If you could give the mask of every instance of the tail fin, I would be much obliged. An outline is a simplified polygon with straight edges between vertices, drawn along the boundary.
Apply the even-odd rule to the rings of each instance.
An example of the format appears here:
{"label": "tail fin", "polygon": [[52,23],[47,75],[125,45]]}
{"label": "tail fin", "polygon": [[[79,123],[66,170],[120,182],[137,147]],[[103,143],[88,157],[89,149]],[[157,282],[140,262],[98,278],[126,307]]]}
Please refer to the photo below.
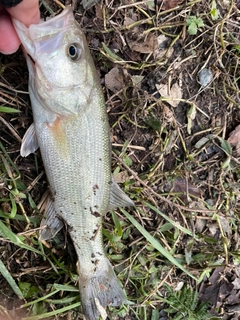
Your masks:
{"label": "tail fin", "polygon": [[106,257],[104,260],[100,261],[93,275],[89,275],[88,277],[81,275],[81,269],[79,264],[79,286],[81,298],[82,308],[83,313],[87,320],[98,320],[100,314],[95,299],[99,299],[98,300],[101,306],[105,308],[109,305],[114,306],[119,306],[126,302],[126,298],[124,294],[122,289],[119,284],[116,276],[110,263]]}

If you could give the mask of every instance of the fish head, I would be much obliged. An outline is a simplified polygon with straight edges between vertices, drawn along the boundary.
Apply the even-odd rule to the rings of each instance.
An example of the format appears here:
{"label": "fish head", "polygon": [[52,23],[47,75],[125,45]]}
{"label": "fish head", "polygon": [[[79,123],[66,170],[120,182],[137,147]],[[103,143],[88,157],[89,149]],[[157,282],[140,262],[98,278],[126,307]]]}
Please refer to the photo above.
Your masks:
{"label": "fish head", "polygon": [[83,32],[79,25],[75,20],[71,8],[69,7],[60,14],[36,25],[32,25],[28,28],[16,19],[13,19],[14,26],[22,43],[25,55],[27,60],[30,77],[30,81],[29,90],[31,95],[36,96],[36,93],[45,106],[54,112],[64,115],[76,115],[85,107],[89,105],[98,85],[99,79],[95,69],[91,55]]}

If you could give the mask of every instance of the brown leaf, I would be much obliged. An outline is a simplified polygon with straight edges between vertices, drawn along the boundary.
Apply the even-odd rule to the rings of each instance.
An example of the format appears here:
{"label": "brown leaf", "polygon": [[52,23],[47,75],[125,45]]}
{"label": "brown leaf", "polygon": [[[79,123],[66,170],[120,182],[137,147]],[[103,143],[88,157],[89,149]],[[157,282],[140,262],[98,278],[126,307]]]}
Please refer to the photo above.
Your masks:
{"label": "brown leaf", "polygon": [[153,53],[156,49],[158,45],[158,44],[157,38],[154,33],[143,34],[143,33],[141,29],[137,27],[136,27],[131,30],[132,31],[127,32],[126,36],[126,40],[128,45],[132,51],[136,51],[136,52],[148,54],[149,53]]}
{"label": "brown leaf", "polygon": [[224,268],[225,267],[217,267],[213,272],[211,276],[208,281],[202,283],[200,287],[199,294],[199,300],[202,302],[206,301],[211,303],[213,305],[212,310],[212,312],[216,308],[220,308],[226,298],[231,292],[233,288],[233,284],[228,282],[224,277],[221,277],[221,273],[223,272]]}
{"label": "brown leaf", "polygon": [[[240,303],[240,280],[237,274],[233,268],[226,267],[222,266],[215,269],[209,279],[202,282],[199,291],[199,300],[203,302],[204,301],[210,302],[211,309],[209,313],[216,314],[217,309],[218,310],[223,306],[225,310],[227,309],[229,313],[235,312],[239,313],[240,307],[239,309]],[[233,319],[237,320],[240,317],[234,317]]]}
{"label": "brown leaf", "polygon": [[155,0],[155,4],[162,10],[166,10],[174,8],[184,2],[184,0]]}
{"label": "brown leaf", "polygon": [[234,278],[236,279],[232,282],[234,286],[235,291],[236,290],[239,290],[240,288],[240,278]]}
{"label": "brown leaf", "polygon": [[219,216],[219,218],[222,230],[223,230],[223,232],[227,234],[228,238],[230,238],[232,234],[232,230],[231,228],[229,219],[222,216]]}
{"label": "brown leaf", "polygon": [[162,34],[157,37],[157,47],[155,51],[154,52],[154,57],[155,59],[159,59],[165,56],[165,54],[167,58],[168,58],[172,56],[174,51],[173,47],[169,47],[169,37],[166,37],[166,36]]}
{"label": "brown leaf", "polygon": [[240,125],[238,125],[230,134],[229,139],[228,137],[228,141],[233,147],[234,145],[237,155],[240,155]]}
{"label": "brown leaf", "polygon": [[[226,302],[225,304],[227,305],[227,309],[229,309],[229,306],[233,306],[231,307],[231,311],[239,311],[240,296],[240,292],[235,290],[232,290],[231,294],[227,297]],[[238,317],[237,319],[239,319]]]}
{"label": "brown leaf", "polygon": [[168,84],[156,84],[156,87],[158,91],[164,98],[168,99],[167,102],[172,106],[176,108],[180,101],[178,100],[181,99],[183,94],[182,88],[177,84],[179,83],[174,83],[171,87],[169,92]]}
{"label": "brown leaf", "polygon": [[172,191],[170,192],[180,193],[179,196],[186,204],[188,201],[188,196],[192,196],[191,195],[198,198],[201,196],[201,193],[199,189],[187,180],[187,178],[181,178],[179,177],[174,180],[173,184],[165,186],[165,191],[167,192]]}
{"label": "brown leaf", "polygon": [[195,227],[196,230],[201,233],[205,227],[206,225],[206,220],[204,219],[196,218]]}
{"label": "brown leaf", "polygon": [[129,176],[127,170],[123,171],[122,171],[118,173],[115,175],[114,176],[114,180],[118,183],[125,183],[128,179],[129,181]]}
{"label": "brown leaf", "polygon": [[117,67],[115,67],[109,71],[105,76],[105,84],[108,89],[115,93],[123,89],[125,85],[124,80],[124,76],[120,69]]}

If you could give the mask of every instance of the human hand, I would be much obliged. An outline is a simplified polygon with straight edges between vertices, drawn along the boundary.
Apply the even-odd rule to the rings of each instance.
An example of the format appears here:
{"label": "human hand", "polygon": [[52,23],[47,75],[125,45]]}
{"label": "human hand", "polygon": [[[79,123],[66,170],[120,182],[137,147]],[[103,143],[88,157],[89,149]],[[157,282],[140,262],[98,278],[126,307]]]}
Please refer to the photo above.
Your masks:
{"label": "human hand", "polygon": [[28,27],[32,24],[36,24],[39,22],[40,16],[38,0],[24,0],[16,6],[10,8],[6,8],[2,5],[0,0],[0,52],[4,54],[11,54],[15,52],[18,48],[20,44],[20,41],[14,28],[12,23],[11,18],[12,17],[17,19],[23,23]]}

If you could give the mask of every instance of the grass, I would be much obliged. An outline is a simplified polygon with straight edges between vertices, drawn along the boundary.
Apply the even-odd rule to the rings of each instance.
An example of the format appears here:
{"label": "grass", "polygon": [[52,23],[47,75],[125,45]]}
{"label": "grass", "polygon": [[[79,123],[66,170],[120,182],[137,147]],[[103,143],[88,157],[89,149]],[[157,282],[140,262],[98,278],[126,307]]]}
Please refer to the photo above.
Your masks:
{"label": "grass", "polygon": [[[239,26],[236,21],[239,11],[234,1],[227,1],[225,7],[218,2],[194,0],[164,11],[155,11],[152,3],[97,4],[95,8],[85,12],[78,6],[77,18],[86,31],[96,66],[105,82],[104,90],[111,129],[113,149],[112,160],[113,172],[116,179],[135,202],[137,207],[130,211],[122,209],[107,214],[104,220],[103,231],[105,248],[127,295],[129,303],[119,308],[109,308],[108,312],[111,319],[125,319],[154,320],[162,316],[168,319],[219,319],[223,308],[226,320],[232,315],[226,308],[228,301],[226,296],[225,304],[217,300],[219,308],[198,300],[203,285],[217,267],[223,266],[222,276],[230,283],[238,277],[235,271],[240,262],[239,243],[239,156],[227,140],[232,131],[240,122],[239,97]],[[20,140],[31,121],[31,112],[28,104],[26,66],[20,52],[12,56],[0,56],[1,68],[0,95],[0,124],[2,130],[0,140],[0,273],[1,295],[0,317],[8,319],[84,319],[79,312],[79,295],[77,287],[76,257],[70,239],[66,248],[66,236],[60,233],[52,242],[43,244],[38,241],[38,233],[47,185],[41,160],[38,153],[25,159],[19,157]],[[205,88],[198,83],[198,72],[207,67],[213,74],[213,79]],[[42,1],[41,10],[44,17],[59,10],[58,1],[50,2]],[[159,94],[160,87],[166,85],[170,91],[175,83],[181,89],[174,99]],[[115,67],[116,87],[108,86],[105,76]],[[196,25],[196,35],[189,35],[187,21],[202,21]],[[160,36],[165,37],[159,48],[155,46]]]}

